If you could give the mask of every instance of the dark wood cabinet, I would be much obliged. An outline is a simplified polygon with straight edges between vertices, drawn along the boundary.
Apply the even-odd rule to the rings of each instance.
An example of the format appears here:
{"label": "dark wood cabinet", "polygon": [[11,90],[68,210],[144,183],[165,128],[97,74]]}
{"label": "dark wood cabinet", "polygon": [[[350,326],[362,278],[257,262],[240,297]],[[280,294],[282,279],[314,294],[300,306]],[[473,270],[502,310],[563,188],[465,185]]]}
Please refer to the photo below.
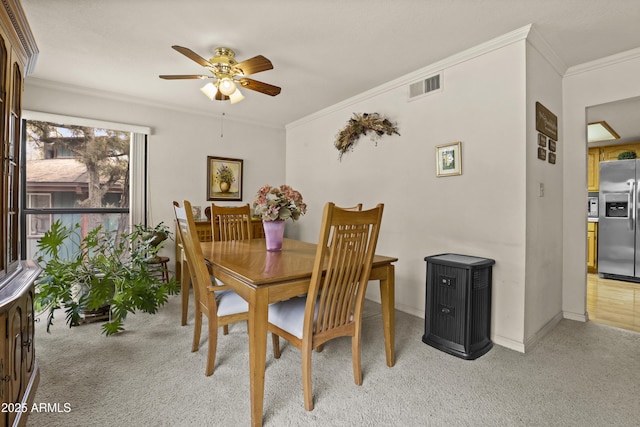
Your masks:
{"label": "dark wood cabinet", "polygon": [[34,325],[34,282],[41,271],[33,261],[22,261],[16,272],[9,281],[4,283],[0,289],[0,334],[2,338],[0,348],[0,398],[3,410],[0,414],[0,426],[25,425],[28,413],[33,403],[36,389],[39,379],[39,371],[36,359]]}
{"label": "dark wood cabinet", "polygon": [[37,47],[19,0],[3,0],[0,9],[0,150],[2,157],[0,164],[0,347],[0,397],[2,408],[0,415],[0,427],[25,425],[39,379],[34,337],[34,282],[41,271],[34,262],[20,259],[20,200],[19,196],[22,155],[20,142],[21,134],[23,84],[26,72],[32,70],[37,56]]}

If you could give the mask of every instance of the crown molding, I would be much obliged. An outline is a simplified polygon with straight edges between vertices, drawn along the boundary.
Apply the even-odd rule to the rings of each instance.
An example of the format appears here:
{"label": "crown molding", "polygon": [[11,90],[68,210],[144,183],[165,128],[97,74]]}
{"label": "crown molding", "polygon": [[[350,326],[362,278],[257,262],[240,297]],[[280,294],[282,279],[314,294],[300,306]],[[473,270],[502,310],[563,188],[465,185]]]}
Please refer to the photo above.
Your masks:
{"label": "crown molding", "polygon": [[560,76],[563,76],[567,71],[567,67],[566,65],[552,48],[550,44],[546,41],[537,29],[533,25],[526,40],[547,60]]}
{"label": "crown molding", "polygon": [[[531,31],[532,24],[527,25],[498,37],[422,68],[414,72],[410,73],[379,86],[312,114],[290,123],[284,127],[288,130],[297,127],[321,117],[355,104],[362,102],[384,93],[410,84],[459,64],[520,41],[526,40]],[[537,37],[536,43],[540,44],[542,39],[541,37]]]}
{"label": "crown molding", "polygon": [[592,61],[574,66],[569,68],[564,76],[568,77],[618,64],[626,61],[635,60],[640,58],[640,47],[627,51],[612,55]]}
{"label": "crown molding", "polygon": [[11,44],[15,47],[19,46],[22,48],[16,50],[21,59],[22,64],[25,66],[25,74],[33,72],[39,51],[23,8],[18,0],[2,0],[2,5],[6,12],[6,15],[2,14],[0,17],[0,25],[14,31],[8,31],[8,35],[12,39]]}

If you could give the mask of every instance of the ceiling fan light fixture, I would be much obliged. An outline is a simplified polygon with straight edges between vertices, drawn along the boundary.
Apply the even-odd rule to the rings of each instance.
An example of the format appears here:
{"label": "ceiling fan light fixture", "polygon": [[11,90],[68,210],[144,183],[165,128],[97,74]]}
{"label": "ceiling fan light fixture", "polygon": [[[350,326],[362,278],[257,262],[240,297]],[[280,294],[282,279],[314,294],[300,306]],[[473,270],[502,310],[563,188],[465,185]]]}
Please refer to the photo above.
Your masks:
{"label": "ceiling fan light fixture", "polygon": [[231,103],[238,102],[245,98],[238,90],[238,86],[257,92],[272,96],[280,94],[281,88],[273,85],[250,79],[245,76],[273,69],[273,65],[270,60],[261,55],[239,62],[235,58],[235,52],[231,49],[223,47],[216,48],[214,56],[207,60],[188,48],[173,44],[172,48],[206,69],[212,75],[193,74],[171,75],[159,75],[160,78],[168,80],[197,79],[212,79],[212,81],[201,88],[201,92],[211,100],[225,101],[233,99]]}
{"label": "ceiling fan light fixture", "polygon": [[226,96],[229,96],[234,93],[237,89],[235,83],[232,78],[227,77],[223,77],[219,82],[218,88],[221,93]]}
{"label": "ceiling fan light fixture", "polygon": [[237,103],[237,102],[241,101],[245,98],[240,91],[236,88],[236,89],[230,96],[229,94],[230,103],[233,104]]}
{"label": "ceiling fan light fixture", "polygon": [[218,90],[218,88],[211,82],[209,82],[200,89],[203,94],[213,101]]}

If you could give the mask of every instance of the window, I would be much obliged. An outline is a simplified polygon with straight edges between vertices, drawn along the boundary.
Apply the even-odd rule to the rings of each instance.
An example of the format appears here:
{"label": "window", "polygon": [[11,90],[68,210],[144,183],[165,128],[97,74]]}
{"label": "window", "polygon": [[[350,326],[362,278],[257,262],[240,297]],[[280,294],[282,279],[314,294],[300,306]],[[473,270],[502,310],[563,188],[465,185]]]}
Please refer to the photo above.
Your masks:
{"label": "window", "polygon": [[[82,232],[86,233],[100,225],[107,230],[122,232],[128,231],[131,226],[130,204],[131,194],[144,195],[146,173],[133,173],[144,164],[145,151],[136,145],[146,146],[146,138],[129,130],[118,130],[118,124],[37,113],[25,112],[23,140],[24,166],[22,247],[23,257],[27,259],[36,257],[37,241],[50,227],[53,222],[59,221],[68,226],[80,224]],[[140,159],[130,162],[132,152]],[[146,216],[137,212],[135,218]]]}
{"label": "window", "polygon": [[[27,232],[28,237],[42,237],[46,231],[50,229],[51,223],[52,215],[48,214],[33,214],[28,216],[27,217]],[[31,193],[27,195],[27,208],[34,209],[42,209],[51,208],[51,194],[47,193]]]}

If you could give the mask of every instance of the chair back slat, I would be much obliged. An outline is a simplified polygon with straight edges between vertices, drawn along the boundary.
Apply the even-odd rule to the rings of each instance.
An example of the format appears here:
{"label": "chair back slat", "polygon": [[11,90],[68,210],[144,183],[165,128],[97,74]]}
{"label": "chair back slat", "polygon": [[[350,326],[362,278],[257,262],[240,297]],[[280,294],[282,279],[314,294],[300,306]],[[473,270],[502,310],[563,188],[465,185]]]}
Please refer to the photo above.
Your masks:
{"label": "chair back slat", "polygon": [[214,241],[243,240],[250,240],[252,227],[251,222],[251,210],[249,204],[242,206],[222,206],[211,204],[211,219]]}
{"label": "chair back slat", "polygon": [[[183,262],[186,263],[186,271],[188,271],[192,283],[194,283],[191,277],[191,270],[190,261],[187,256],[186,239],[189,238],[188,231],[188,226],[186,212],[185,208],[176,201],[173,201],[174,213],[176,221],[180,244],[182,251]],[[193,288],[196,301],[199,301],[199,288],[194,284]]]}
{"label": "chair back slat", "polygon": [[206,264],[200,243],[196,227],[191,204],[188,200],[184,200],[182,209],[177,202],[174,202],[174,210],[184,249],[187,263],[192,282],[194,285],[194,296],[203,309],[214,316],[217,311],[215,295],[207,289],[212,283],[211,274]]}
{"label": "chair back slat", "polygon": [[362,306],[377,242],[382,215],[383,205],[379,204],[376,208],[364,211],[338,208],[332,203],[328,203],[325,208],[314,270],[307,299],[308,309],[311,304],[318,306],[315,325],[310,314],[305,319],[305,332],[314,331],[314,334],[329,333],[334,329],[348,326],[360,321]]}

